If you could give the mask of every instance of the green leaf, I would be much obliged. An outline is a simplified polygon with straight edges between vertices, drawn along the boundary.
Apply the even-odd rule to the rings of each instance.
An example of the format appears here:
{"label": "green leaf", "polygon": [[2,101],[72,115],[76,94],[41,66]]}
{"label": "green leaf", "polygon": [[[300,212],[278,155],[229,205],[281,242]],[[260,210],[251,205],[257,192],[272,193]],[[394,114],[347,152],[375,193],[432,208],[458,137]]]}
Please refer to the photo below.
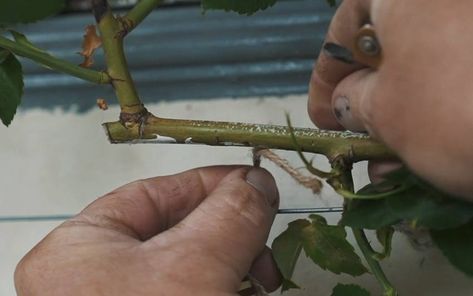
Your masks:
{"label": "green leaf", "polygon": [[[386,197],[383,199],[371,200],[354,200],[351,205],[350,209],[344,212],[341,222],[343,225],[357,228],[376,229],[395,224],[403,220],[409,221],[413,225],[421,226],[434,229],[444,229],[457,227],[466,223],[473,218],[473,203],[465,202],[438,190],[421,180],[405,169],[402,169],[386,176],[387,180],[380,184],[376,185],[370,184],[361,190],[356,194],[374,194],[385,192]],[[393,188],[392,193],[386,192],[386,188]],[[403,191],[396,190],[400,185]]]}
{"label": "green leaf", "polygon": [[0,48],[0,64],[4,62],[11,54],[9,51],[5,50]]}
{"label": "green leaf", "polygon": [[338,284],[333,290],[332,295],[330,296],[370,296],[370,294],[368,291],[357,285],[350,284],[346,285],[342,284]]}
{"label": "green leaf", "polygon": [[282,233],[272,243],[273,256],[283,277],[283,286],[282,291],[293,288],[299,288],[296,284],[291,281],[295,266],[302,250],[318,265],[323,269],[337,274],[344,273],[356,276],[366,273],[367,269],[363,265],[359,256],[354,252],[354,248],[346,239],[346,232],[343,226],[336,226],[328,225],[324,217],[316,215],[310,215],[311,221],[300,219],[292,222],[288,225],[288,229]]}
{"label": "green leaf", "polygon": [[14,118],[17,108],[21,102],[21,98],[23,93],[23,78],[21,65],[14,55],[9,53],[5,54],[6,50],[0,50],[0,118],[4,125],[8,126]]}
{"label": "green leaf", "polygon": [[313,221],[301,230],[303,242],[303,247],[306,254],[315,263],[324,270],[326,269],[336,274],[345,273],[354,276],[360,276],[368,271],[362,264],[359,256],[354,252],[354,248],[346,239],[346,232],[343,226],[335,226],[327,225],[326,220],[321,216],[311,214],[310,219]]}
{"label": "green leaf", "polygon": [[400,219],[397,214],[392,212],[387,205],[386,200],[353,200],[351,203],[351,207],[343,212],[340,223],[345,226],[363,229],[376,229],[395,224],[400,221]]}
{"label": "green leaf", "polygon": [[384,227],[377,230],[376,231],[376,235],[378,240],[382,246],[383,247],[383,251],[381,253],[377,253],[377,259],[380,260],[384,259],[390,256],[392,249],[392,240],[394,233],[394,228],[387,226],[389,227]]}
{"label": "green leaf", "polygon": [[260,10],[263,10],[274,5],[277,0],[202,0],[202,6],[203,10],[215,9],[219,10],[232,11],[236,12],[240,14],[250,15]]}
{"label": "green leaf", "polygon": [[300,288],[295,284],[291,280],[294,270],[302,249],[302,242],[300,238],[300,229],[304,227],[308,221],[304,220],[297,220],[290,223],[287,230],[280,234],[272,243],[272,253],[283,278],[282,291],[284,291],[293,288]]}
{"label": "green leaf", "polygon": [[454,229],[438,230],[432,230],[430,233],[434,242],[451,263],[453,265],[468,276],[473,277],[473,220],[469,222],[469,223]]}
{"label": "green leaf", "polygon": [[467,223],[473,216],[473,204],[467,202],[461,201],[433,189],[424,191],[419,188],[415,188],[395,198],[391,198],[387,200],[388,205],[392,211],[396,213],[403,220],[408,220],[414,225],[422,226],[434,229],[443,229],[452,228]]}
{"label": "green leaf", "polygon": [[65,7],[65,0],[40,0],[42,1],[34,0],[2,0],[0,3],[0,25],[34,22],[57,13]]}

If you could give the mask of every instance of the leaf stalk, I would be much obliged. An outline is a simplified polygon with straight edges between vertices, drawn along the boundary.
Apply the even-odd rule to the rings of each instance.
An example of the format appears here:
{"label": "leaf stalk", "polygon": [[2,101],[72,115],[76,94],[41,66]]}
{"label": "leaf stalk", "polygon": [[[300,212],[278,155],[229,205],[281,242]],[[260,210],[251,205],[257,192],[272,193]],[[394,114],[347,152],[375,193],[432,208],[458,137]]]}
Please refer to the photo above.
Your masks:
{"label": "leaf stalk", "polygon": [[375,259],[377,257],[377,253],[373,250],[363,230],[362,229],[352,228],[353,233],[356,241],[364,257],[370,268],[370,270],[376,278],[383,288],[384,291],[383,296],[397,296],[398,294],[394,287],[392,285],[387,278],[379,263],[379,261]]}
{"label": "leaf stalk", "polygon": [[16,55],[29,59],[47,68],[55,70],[63,73],[68,74],[87,81],[98,84],[107,84],[111,83],[111,77],[105,72],[101,72],[81,67],[64,60],[55,57],[44,51],[31,46],[24,45],[11,40],[3,36],[0,36],[0,48],[3,48],[11,52]]}
{"label": "leaf stalk", "polygon": [[356,194],[352,192],[345,190],[336,190],[336,192],[342,196],[347,199],[360,200],[377,200],[386,198],[396,194],[401,193],[406,190],[409,186],[403,185],[402,185],[395,188],[393,189],[385,192],[373,194]]}

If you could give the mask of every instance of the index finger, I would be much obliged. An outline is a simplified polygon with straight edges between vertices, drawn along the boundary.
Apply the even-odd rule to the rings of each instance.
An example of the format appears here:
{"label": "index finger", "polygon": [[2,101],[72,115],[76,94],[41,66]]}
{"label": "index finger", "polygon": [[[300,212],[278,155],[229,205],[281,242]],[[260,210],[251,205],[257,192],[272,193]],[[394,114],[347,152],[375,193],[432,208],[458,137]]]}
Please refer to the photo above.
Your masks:
{"label": "index finger", "polygon": [[[319,128],[337,130],[342,130],[343,128],[337,121],[332,110],[332,95],[335,88],[340,81],[347,76],[352,73],[365,67],[355,62],[349,63],[333,58],[326,50],[322,50],[316,62],[312,75],[309,87],[309,96],[308,109],[309,115],[312,120]],[[360,27],[370,21],[369,16],[371,0],[351,0],[349,1],[343,1],[333,18],[328,31],[324,46],[330,43],[334,43],[354,52],[355,37]]]}

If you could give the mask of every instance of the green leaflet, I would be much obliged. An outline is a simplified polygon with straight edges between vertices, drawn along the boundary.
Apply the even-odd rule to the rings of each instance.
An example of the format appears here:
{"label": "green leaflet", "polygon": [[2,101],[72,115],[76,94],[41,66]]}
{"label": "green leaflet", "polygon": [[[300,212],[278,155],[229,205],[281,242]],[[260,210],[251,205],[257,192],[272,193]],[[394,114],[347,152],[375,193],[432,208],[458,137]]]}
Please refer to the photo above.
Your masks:
{"label": "green leaflet", "polygon": [[375,185],[370,184],[357,193],[365,196],[370,194],[374,194],[386,191],[385,188],[402,186],[406,188],[393,194],[388,194],[384,199],[368,200],[353,200],[350,209],[344,212],[341,222],[343,225],[358,228],[377,229],[397,223],[403,220],[409,221],[414,225],[421,226],[433,229],[445,229],[457,227],[468,222],[473,216],[473,204],[459,200],[435,189],[431,186],[418,178],[404,168],[386,176],[387,180],[381,184]]}
{"label": "green leaflet", "polygon": [[336,274],[344,273],[356,276],[363,274],[367,271],[351,244],[346,239],[346,232],[343,226],[337,226],[327,225],[326,221],[323,217],[316,215],[310,215],[311,221],[299,219],[290,223],[287,230],[274,240],[272,247],[273,251],[273,255],[286,283],[283,290],[296,286],[291,280],[292,275],[298,258],[302,249],[306,254],[315,263],[325,270],[326,269]]}
{"label": "green leaflet", "polygon": [[240,14],[250,15],[260,10],[263,10],[272,6],[275,4],[277,0],[202,0],[202,6],[203,10],[216,9],[221,9],[227,11],[232,11],[236,12]]}
{"label": "green leaflet", "polygon": [[430,233],[433,240],[438,247],[451,263],[453,265],[461,271],[473,278],[473,220],[469,222],[469,223],[454,229],[438,230],[432,230]]}
{"label": "green leaflet", "polygon": [[397,223],[400,220],[398,216],[390,210],[386,203],[386,200],[352,200],[350,209],[346,209],[342,215],[341,224],[346,226],[363,229],[376,229]]}
{"label": "green leaflet", "polygon": [[327,269],[336,274],[344,273],[356,276],[364,274],[367,270],[362,264],[358,255],[354,252],[354,248],[346,239],[346,232],[344,226],[335,226],[327,225],[325,218],[317,215],[310,215],[312,222],[309,227],[302,228],[303,246],[306,255],[310,258],[323,269]]}
{"label": "green leaflet", "polygon": [[300,230],[306,226],[306,220],[297,220],[289,223],[287,230],[282,233],[273,241],[272,248],[273,256],[278,266],[282,276],[283,276],[282,291],[288,290],[292,288],[300,288],[295,284],[291,280],[294,270],[302,249],[302,242],[300,238]]}
{"label": "green leaflet", "polygon": [[366,290],[357,285],[349,284],[338,284],[333,290],[331,296],[370,296],[370,293]]}
{"label": "green leaflet", "polygon": [[377,253],[377,259],[380,260],[384,259],[390,256],[392,249],[392,240],[394,233],[394,228],[393,228],[389,226],[388,227],[384,227],[376,230],[376,235],[378,240],[382,246],[383,247],[383,251],[381,253]]}
{"label": "green leaflet", "polygon": [[11,53],[8,51],[0,48],[0,64],[1,64],[9,57]]}
{"label": "green leaflet", "polygon": [[40,1],[36,0],[0,0],[0,25],[6,25],[18,23],[24,23],[33,22],[39,20],[57,13],[63,9],[65,5],[65,0],[42,0]]}
{"label": "green leaflet", "polygon": [[22,67],[16,57],[4,50],[0,49],[0,118],[4,125],[8,126],[14,118],[17,108],[21,102],[21,98],[23,93],[23,80]]}

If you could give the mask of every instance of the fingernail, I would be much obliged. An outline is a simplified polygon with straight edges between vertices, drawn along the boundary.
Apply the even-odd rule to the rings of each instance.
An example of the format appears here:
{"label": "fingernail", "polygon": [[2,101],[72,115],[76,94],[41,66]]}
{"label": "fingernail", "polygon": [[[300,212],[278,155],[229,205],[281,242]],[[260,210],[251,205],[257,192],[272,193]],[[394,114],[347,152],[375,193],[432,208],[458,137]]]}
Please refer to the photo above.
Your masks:
{"label": "fingernail", "polygon": [[273,208],[277,208],[279,203],[279,195],[277,187],[274,179],[271,174],[267,171],[261,168],[252,168],[248,173],[246,177],[246,182],[263,194],[266,198],[268,202]]}
{"label": "fingernail", "polygon": [[349,99],[345,96],[339,96],[334,100],[333,105],[333,112],[338,122],[347,129],[356,132],[361,132],[365,131],[365,128],[361,121],[354,117],[351,108]]}
{"label": "fingernail", "polygon": [[328,42],[324,44],[323,48],[323,52],[330,57],[345,63],[349,64],[353,64],[354,62],[353,54],[346,48],[334,43]]}

